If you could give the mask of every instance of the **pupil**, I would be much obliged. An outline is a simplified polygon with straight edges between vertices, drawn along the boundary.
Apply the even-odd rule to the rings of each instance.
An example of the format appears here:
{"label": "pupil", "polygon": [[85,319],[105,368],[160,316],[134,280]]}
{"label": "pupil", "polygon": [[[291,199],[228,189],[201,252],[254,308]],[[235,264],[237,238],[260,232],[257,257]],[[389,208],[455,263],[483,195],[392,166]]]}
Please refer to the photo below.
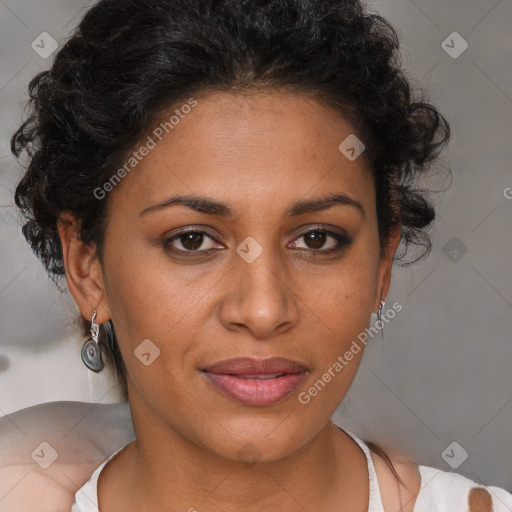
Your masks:
{"label": "pupil", "polygon": [[189,233],[182,236],[182,243],[184,247],[190,250],[196,249],[200,247],[202,244],[203,235],[202,234],[194,233]]}
{"label": "pupil", "polygon": [[311,241],[314,247],[310,247],[316,249],[320,248],[324,245],[325,241],[326,234],[325,233],[317,232],[311,232],[306,235],[306,244],[309,246]]}

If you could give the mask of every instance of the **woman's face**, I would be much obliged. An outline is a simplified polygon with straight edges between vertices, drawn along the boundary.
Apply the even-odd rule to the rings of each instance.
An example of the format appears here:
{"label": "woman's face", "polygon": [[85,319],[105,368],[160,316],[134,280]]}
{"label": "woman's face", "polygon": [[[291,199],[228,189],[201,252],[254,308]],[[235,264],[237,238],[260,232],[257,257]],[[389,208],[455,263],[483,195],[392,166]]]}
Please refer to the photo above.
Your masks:
{"label": "woman's face", "polygon": [[[90,308],[98,310],[97,324],[112,318],[128,373],[129,395],[136,432],[164,436],[168,430],[220,456],[235,460],[250,456],[265,460],[278,460],[304,445],[329,424],[330,418],[351,385],[364,350],[360,350],[337,371],[332,368],[352,345],[366,327],[388,289],[391,260],[398,240],[395,235],[384,255],[379,248],[374,184],[363,157],[346,158],[338,146],[355,131],[341,116],[312,99],[275,92],[241,97],[218,92],[197,99],[197,103],[161,141],[152,133],[155,144],[109,196],[104,262],[98,282],[98,295],[80,298],[83,313],[90,317]],[[256,366],[242,362],[223,367],[214,365],[235,358],[254,358]],[[283,357],[297,365],[267,365],[263,360]],[[167,206],[154,206],[184,195],[189,206],[179,201]],[[330,380],[326,376],[313,394],[307,391],[330,370]],[[338,195],[338,201],[326,201]]]}

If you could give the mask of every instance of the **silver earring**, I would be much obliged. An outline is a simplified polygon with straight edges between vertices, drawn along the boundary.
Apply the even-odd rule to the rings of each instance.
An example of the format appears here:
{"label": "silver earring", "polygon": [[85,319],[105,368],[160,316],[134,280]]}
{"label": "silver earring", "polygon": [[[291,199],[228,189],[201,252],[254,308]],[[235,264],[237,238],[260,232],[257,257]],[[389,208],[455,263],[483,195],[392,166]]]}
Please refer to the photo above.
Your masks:
{"label": "silver earring", "polygon": [[377,313],[377,315],[378,321],[382,322],[382,312],[384,308],[385,304],[385,301],[381,300],[380,303],[379,309]]}
{"label": "silver earring", "polygon": [[104,365],[101,355],[101,348],[98,342],[99,329],[99,325],[94,322],[96,315],[96,310],[95,310],[92,317],[90,330],[91,334],[90,338],[85,342],[82,348],[81,353],[82,360],[87,367],[94,372],[98,372],[102,370]]}

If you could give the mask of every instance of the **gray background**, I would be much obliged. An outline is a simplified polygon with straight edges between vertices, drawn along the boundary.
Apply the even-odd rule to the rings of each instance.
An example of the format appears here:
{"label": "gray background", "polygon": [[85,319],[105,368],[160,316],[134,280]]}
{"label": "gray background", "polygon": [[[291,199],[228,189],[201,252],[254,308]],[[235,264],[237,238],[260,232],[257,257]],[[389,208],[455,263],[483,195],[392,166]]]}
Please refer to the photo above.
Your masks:
{"label": "gray background", "polygon": [[[435,1],[389,0],[370,3],[369,7],[390,20],[402,39],[404,65],[410,78],[428,91],[432,102],[446,115],[454,133],[440,163],[452,167],[453,181],[448,191],[436,196],[438,219],[432,233],[434,244],[430,258],[409,268],[395,268],[388,306],[398,300],[404,309],[384,328],[384,336],[372,339],[353,387],[333,418],[337,423],[364,438],[376,441],[391,452],[399,452],[419,463],[459,472],[481,483],[512,489],[512,389],[510,320],[512,312],[511,218],[512,202],[505,193],[512,184],[511,170],[512,56],[512,2],[508,0]],[[67,400],[114,402],[120,398],[107,375],[89,375],[78,356],[82,341],[73,323],[78,311],[67,292],[59,293],[22,237],[12,193],[22,171],[8,150],[8,139],[20,121],[30,78],[50,65],[51,58],[43,59],[30,46],[45,30],[61,45],[90,3],[82,0],[0,0],[0,259],[0,416],[44,401]],[[458,32],[470,46],[457,58],[451,57],[440,44],[453,32]],[[454,442],[449,457],[441,455]],[[461,43],[447,41],[457,51]]]}

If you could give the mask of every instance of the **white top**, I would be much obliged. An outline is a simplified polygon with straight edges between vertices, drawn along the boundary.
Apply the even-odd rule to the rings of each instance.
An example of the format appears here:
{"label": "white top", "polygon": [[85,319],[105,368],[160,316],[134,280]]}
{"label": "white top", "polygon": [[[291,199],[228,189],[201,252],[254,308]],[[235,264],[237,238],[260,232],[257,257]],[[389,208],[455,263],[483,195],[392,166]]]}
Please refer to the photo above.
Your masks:
{"label": "white top", "polygon": [[[461,475],[426,466],[418,465],[421,477],[421,488],[414,507],[414,512],[470,512],[468,501],[470,489],[476,487],[484,488],[491,494],[493,505],[492,512],[512,512],[512,494],[501,488],[490,486],[485,487]],[[97,483],[99,475],[106,465],[123,447],[115,452],[95,470],[91,477],[75,494],[75,500],[70,512],[99,512],[97,492]],[[377,476],[368,446],[363,441],[353,434],[344,430],[349,435],[353,438],[363,451],[367,459],[369,478],[369,505],[368,512],[385,512],[382,501]]]}
{"label": "white top", "polygon": [[117,450],[102,463],[94,472],[90,478],[75,494],[75,499],[70,512],[99,512],[98,504],[97,485],[98,479],[101,472],[108,462],[118,453],[130,443],[129,443]]}
{"label": "white top", "polygon": [[[50,402],[24,409],[0,418],[0,512],[12,512],[69,510],[70,496],[76,498],[70,512],[98,512],[97,483],[100,472],[112,458],[136,438],[128,402],[116,404],[100,404],[80,402]],[[483,486],[461,475],[426,466],[418,465],[422,485],[415,502],[414,512],[469,512],[468,496],[472,488],[484,488],[490,493],[493,504],[493,512],[512,512],[512,494],[504,489],[493,486]],[[355,435],[344,430],[362,449],[367,459],[369,479],[369,512],[384,512],[378,480],[368,446]],[[77,492],[75,482],[84,482],[94,467],[98,468]]]}

